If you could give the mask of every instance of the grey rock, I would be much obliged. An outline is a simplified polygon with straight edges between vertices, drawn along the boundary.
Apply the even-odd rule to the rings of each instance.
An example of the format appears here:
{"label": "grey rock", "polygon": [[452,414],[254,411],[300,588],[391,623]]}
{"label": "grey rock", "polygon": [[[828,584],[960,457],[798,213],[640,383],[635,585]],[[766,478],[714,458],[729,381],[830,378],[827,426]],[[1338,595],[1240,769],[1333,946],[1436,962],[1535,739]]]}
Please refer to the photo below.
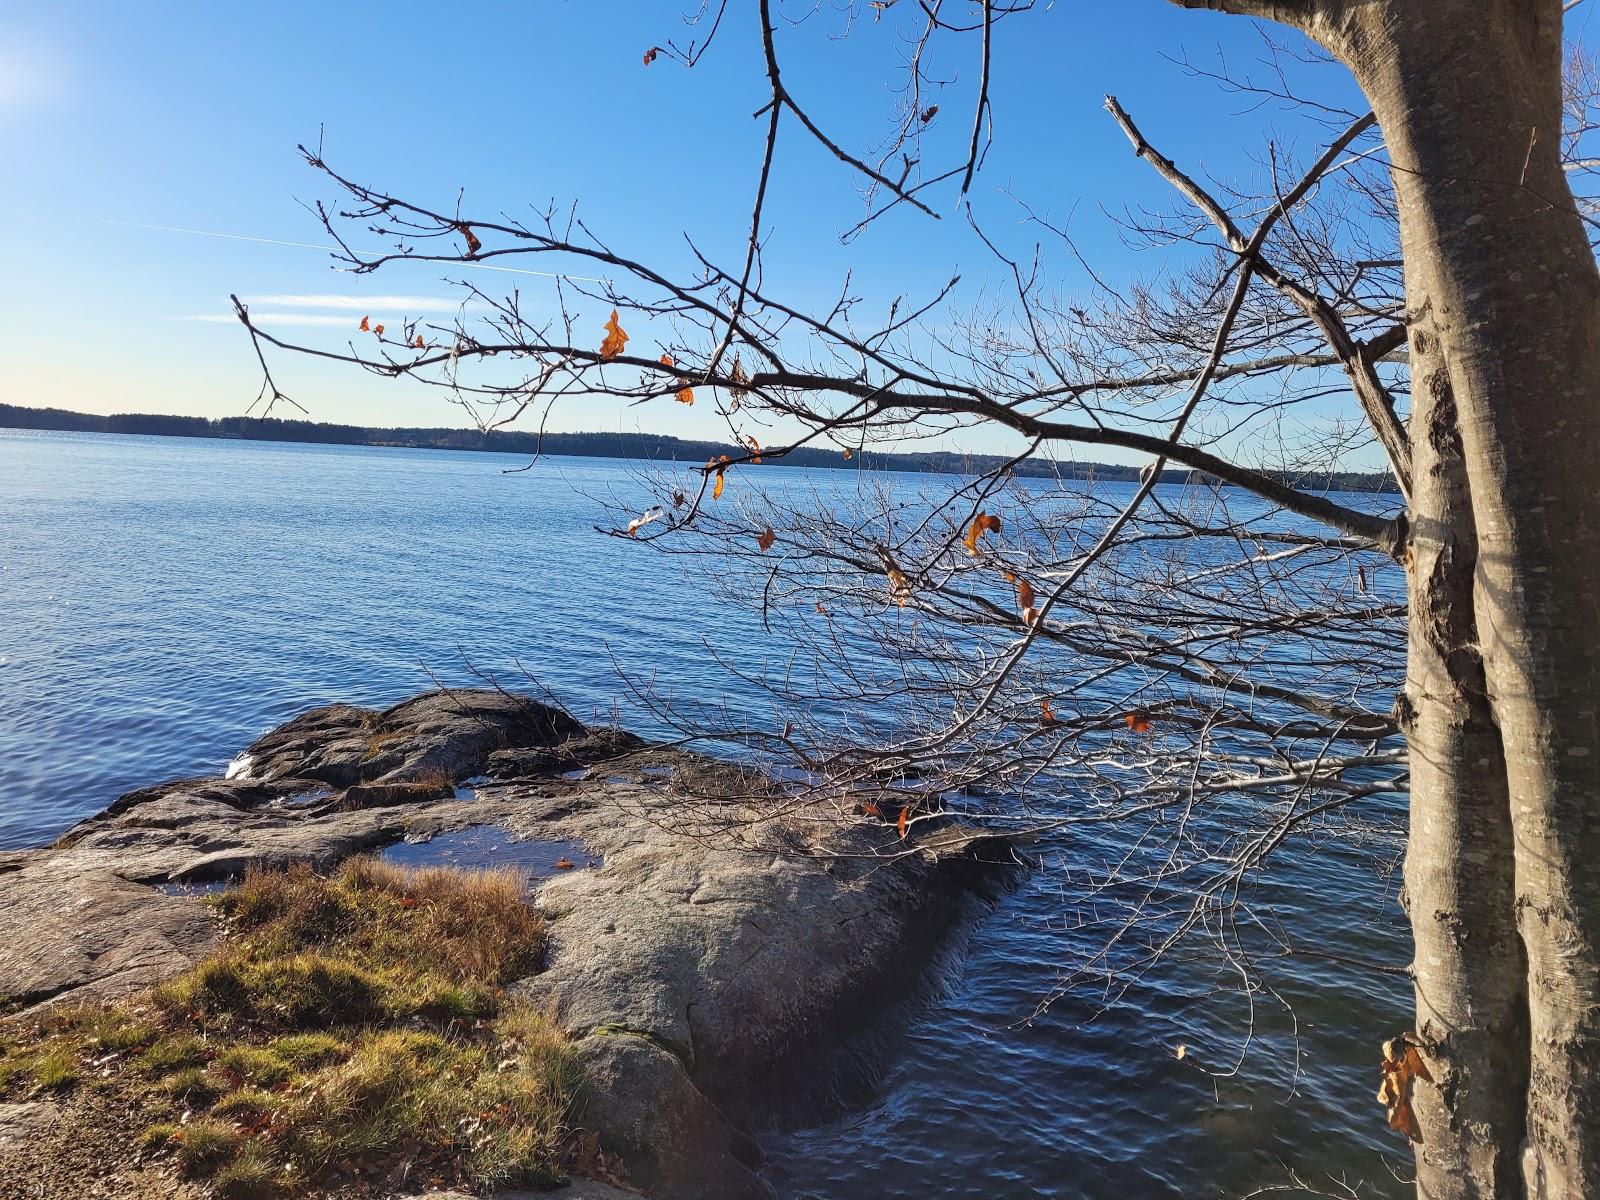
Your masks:
{"label": "grey rock", "polygon": [[453,781],[481,773],[492,751],[509,748],[554,746],[585,733],[584,726],[557,708],[507,693],[481,689],[445,689],[416,696],[381,712],[341,704],[313,710],[258,739],[242,755],[245,777],[256,781],[302,776],[344,787],[366,782],[401,783],[439,774]]}
{"label": "grey rock", "polygon": [[642,1036],[620,1031],[590,1035],[574,1048],[586,1082],[578,1119],[586,1126],[600,1130],[609,1149],[623,1157],[631,1177],[659,1200],[769,1200],[773,1193],[754,1172],[761,1162],[759,1150],[748,1136],[735,1129],[709,1100],[695,1087],[677,1056]]}
{"label": "grey rock", "polygon": [[207,911],[187,898],[169,896],[102,870],[76,870],[49,855],[0,878],[0,1002],[8,1006],[30,1004],[66,994],[78,999],[109,998],[143,989],[188,967],[216,943],[220,928]]}
{"label": "grey rock", "polygon": [[39,1101],[17,1103],[0,1103],[0,1152],[14,1149],[17,1145],[49,1127],[58,1118],[59,1110],[55,1104]]}
{"label": "grey rock", "polygon": [[[183,780],[129,794],[46,850],[0,858],[0,991],[20,1003],[128,992],[186,968],[215,944],[218,926],[194,898],[166,895],[150,883],[234,878],[252,865],[306,861],[325,868],[356,852],[486,824],[521,838],[581,844],[593,866],[563,872],[540,885],[536,900],[549,921],[546,969],[514,986],[572,1035],[588,1077],[583,1122],[656,1200],[755,1200],[769,1195],[748,1130],[776,1089],[823,1088],[828,1054],[913,990],[973,891],[989,886],[1010,859],[1004,844],[949,828],[907,843],[888,826],[766,820],[772,783],[745,769],[646,744],[620,731],[587,731],[562,712],[497,692],[449,691],[418,697],[381,713],[339,704],[306,714],[254,742],[229,779]],[[487,771],[499,778],[458,799],[450,782]],[[686,790],[711,802],[685,806]]]}

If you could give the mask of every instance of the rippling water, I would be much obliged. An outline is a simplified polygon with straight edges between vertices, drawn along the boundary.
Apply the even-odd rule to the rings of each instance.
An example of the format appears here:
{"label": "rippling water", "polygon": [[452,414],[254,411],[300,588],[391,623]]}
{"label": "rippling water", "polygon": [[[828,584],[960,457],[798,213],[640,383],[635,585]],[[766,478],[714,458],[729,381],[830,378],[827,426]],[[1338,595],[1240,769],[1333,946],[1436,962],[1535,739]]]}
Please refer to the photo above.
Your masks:
{"label": "rippling water", "polygon": [[[583,718],[613,716],[648,736],[649,716],[620,702],[612,657],[692,694],[717,693],[753,713],[766,701],[716,667],[708,649],[759,646],[763,633],[751,616],[714,602],[674,561],[595,533],[599,494],[646,499],[623,463],[549,459],[527,473],[504,474],[521,459],[444,452],[0,431],[0,847],[41,844],[128,789],[183,775],[218,773],[246,741],[307,707],[335,700],[382,705],[438,682],[467,683],[478,670],[518,685],[524,668]],[[887,1196],[1223,1197],[1288,1179],[1364,1181],[1362,1195],[1400,1196],[1408,1156],[1374,1104],[1379,1042],[1407,1025],[1408,991],[1396,977],[1340,963],[1295,960],[1274,966],[1267,980],[1293,1011],[1258,993],[1252,1015],[1229,977],[1207,958],[1168,962],[1151,981],[1108,1009],[1078,994],[1037,1012],[1076,944],[1069,862],[1040,871],[975,924],[941,994],[905,1015],[876,1095],[824,1126],[768,1137],[772,1177],[785,1199],[864,1200]],[[1280,866],[1273,900],[1301,939],[1356,959],[1403,963],[1408,952],[1388,880],[1376,880],[1366,857],[1326,844]],[[851,475],[809,473],[807,486],[849,488]],[[1257,1036],[1237,1073],[1230,1073],[1245,1028]]]}

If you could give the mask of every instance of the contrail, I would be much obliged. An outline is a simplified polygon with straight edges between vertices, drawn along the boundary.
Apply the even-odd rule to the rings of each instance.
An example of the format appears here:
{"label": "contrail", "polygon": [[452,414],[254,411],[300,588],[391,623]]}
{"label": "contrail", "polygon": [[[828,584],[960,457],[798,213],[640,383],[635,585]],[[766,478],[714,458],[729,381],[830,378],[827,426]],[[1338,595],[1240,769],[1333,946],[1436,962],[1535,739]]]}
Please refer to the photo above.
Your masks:
{"label": "contrail", "polygon": [[[254,236],[161,225],[105,218],[89,218],[95,222],[148,230],[313,250],[336,253],[345,253],[342,247],[306,243]],[[609,278],[579,276],[566,273],[549,272],[464,260],[458,264],[475,269],[549,278],[567,279],[584,282],[609,283]],[[388,253],[383,251],[358,251],[363,254],[376,254]]]}

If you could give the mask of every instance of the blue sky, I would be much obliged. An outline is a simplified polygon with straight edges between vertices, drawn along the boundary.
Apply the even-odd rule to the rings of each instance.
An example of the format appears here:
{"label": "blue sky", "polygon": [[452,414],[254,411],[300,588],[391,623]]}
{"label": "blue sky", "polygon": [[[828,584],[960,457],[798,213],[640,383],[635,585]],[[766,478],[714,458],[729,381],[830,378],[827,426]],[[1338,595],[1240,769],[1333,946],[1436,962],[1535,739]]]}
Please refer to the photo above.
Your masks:
{"label": "blue sky", "polygon": [[[690,72],[666,60],[642,67],[644,48],[684,32],[677,2],[533,1],[475,5],[268,5],[71,3],[0,13],[0,151],[9,179],[0,193],[1,400],[103,412],[240,413],[256,393],[256,368],[244,333],[224,316],[230,291],[306,321],[292,332],[340,346],[365,311],[394,319],[402,296],[412,313],[452,297],[439,268],[422,265],[361,277],[334,272],[319,251],[150,230],[151,224],[316,244],[325,237],[299,202],[331,195],[294,151],[324,129],[328,159],[349,175],[446,207],[465,188],[465,209],[492,212],[576,200],[584,217],[617,246],[642,258],[681,261],[684,232],[727,261],[737,257],[748,210],[764,81],[746,0],[710,55]],[[1159,0],[1062,0],[1046,10],[1002,24],[997,38],[996,145],[974,196],[987,221],[1021,251],[1031,242],[1005,192],[1014,191],[1071,225],[1094,260],[1116,278],[1162,265],[1120,245],[1100,209],[1170,200],[1100,109],[1104,93],[1115,92],[1155,139],[1222,180],[1254,174],[1264,133],[1314,137],[1283,112],[1256,111],[1185,74],[1169,57],[1247,65],[1263,56],[1259,32],[1244,20],[1180,11]],[[833,296],[847,267],[868,297],[933,286],[960,266],[971,295],[993,272],[948,204],[940,223],[905,211],[845,247],[837,238],[862,212],[853,180],[793,136],[775,182],[768,290],[803,300]],[[842,41],[843,8],[825,0],[788,7],[817,15],[784,35],[787,75],[799,98],[856,150],[884,130],[891,110],[895,27],[860,20]],[[298,360],[279,360],[280,382],[319,419],[374,424],[462,424],[438,392]],[[638,410],[591,400],[554,413],[552,427],[720,435],[715,414],[666,403]],[[943,134],[962,139],[973,63],[951,56],[939,65],[954,75]],[[531,301],[549,300],[547,280],[516,279]],[[1056,258],[1065,291],[1082,285],[1075,266]],[[1321,88],[1338,91],[1338,76],[1323,70]]]}

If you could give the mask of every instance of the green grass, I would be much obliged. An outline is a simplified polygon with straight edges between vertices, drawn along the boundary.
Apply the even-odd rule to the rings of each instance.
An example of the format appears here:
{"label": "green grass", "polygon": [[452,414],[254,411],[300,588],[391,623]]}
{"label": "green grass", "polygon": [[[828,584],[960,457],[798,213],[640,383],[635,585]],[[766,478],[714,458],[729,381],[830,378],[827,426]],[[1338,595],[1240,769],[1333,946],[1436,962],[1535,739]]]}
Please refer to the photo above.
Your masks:
{"label": "green grass", "polygon": [[179,1167],[223,1200],[263,1200],[300,1194],[319,1179],[343,1178],[354,1162],[376,1167],[401,1154],[418,1170],[482,1188],[558,1184],[567,1112],[577,1085],[566,1042],[547,1018],[507,998],[503,985],[535,969],[543,955],[543,923],[523,900],[520,879],[505,874],[434,869],[414,872],[360,859],[327,878],[303,868],[252,873],[238,886],[210,899],[229,924],[230,936],[217,953],[137,1003],[79,1008],[0,1027],[0,1096],[73,1087],[91,1060],[133,1093],[148,1115],[139,1150],[173,1155]]}

